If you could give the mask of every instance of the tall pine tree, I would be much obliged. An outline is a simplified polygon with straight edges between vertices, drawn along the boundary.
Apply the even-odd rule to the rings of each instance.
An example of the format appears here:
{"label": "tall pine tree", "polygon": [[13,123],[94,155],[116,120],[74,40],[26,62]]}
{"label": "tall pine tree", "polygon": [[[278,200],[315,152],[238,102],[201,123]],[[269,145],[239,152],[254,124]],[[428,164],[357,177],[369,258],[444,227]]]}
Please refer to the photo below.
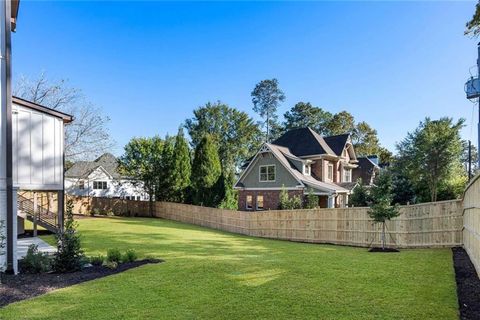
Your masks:
{"label": "tall pine tree", "polygon": [[187,142],[184,136],[183,129],[180,127],[178,133],[176,137],[173,154],[173,164],[171,176],[172,197],[174,202],[185,202],[187,195],[187,190],[190,185],[191,169],[191,165],[190,150]]}
{"label": "tall pine tree", "polygon": [[215,145],[211,136],[207,134],[201,140],[196,149],[192,166],[192,173],[191,180],[194,194],[193,199],[194,204],[213,207],[217,205],[216,201],[218,201],[217,190],[218,190],[217,185],[221,176],[221,165],[216,145]]}

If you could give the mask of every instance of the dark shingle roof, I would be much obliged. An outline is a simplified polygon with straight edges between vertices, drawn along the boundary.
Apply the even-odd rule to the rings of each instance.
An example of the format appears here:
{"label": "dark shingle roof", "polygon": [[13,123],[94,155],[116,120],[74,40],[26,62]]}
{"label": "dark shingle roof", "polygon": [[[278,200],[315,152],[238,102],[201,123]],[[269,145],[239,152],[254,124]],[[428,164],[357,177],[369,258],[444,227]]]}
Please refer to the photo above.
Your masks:
{"label": "dark shingle roof", "polygon": [[309,128],[300,128],[298,129],[294,129],[287,132],[277,139],[271,144],[282,146],[288,148],[292,154],[299,157],[313,155],[323,154],[327,154],[334,155],[334,152],[324,139],[316,132]]}
{"label": "dark shingle roof", "polygon": [[325,137],[324,139],[337,156],[340,156],[344,149],[350,135],[350,134],[346,133],[344,134],[338,135]]}
{"label": "dark shingle roof", "polygon": [[94,161],[80,161],[75,163],[70,169],[65,172],[65,177],[85,177],[100,166],[108,172],[114,179],[122,178],[121,174],[118,171],[118,162],[115,156],[109,153],[105,153]]}

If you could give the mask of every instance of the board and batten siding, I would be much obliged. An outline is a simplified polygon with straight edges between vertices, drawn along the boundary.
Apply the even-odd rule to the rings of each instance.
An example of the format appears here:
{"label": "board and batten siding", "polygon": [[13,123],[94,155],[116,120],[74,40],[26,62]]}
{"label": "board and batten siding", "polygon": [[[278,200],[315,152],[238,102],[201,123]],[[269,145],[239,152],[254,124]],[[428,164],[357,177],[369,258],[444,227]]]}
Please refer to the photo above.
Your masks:
{"label": "board and batten siding", "polygon": [[63,187],[63,161],[64,127],[63,120],[59,118],[27,108],[21,106],[14,103],[13,108],[12,127],[13,125],[13,176],[14,186],[26,190],[61,190]]}
{"label": "board and batten siding", "polygon": [[[286,168],[277,160],[273,154],[269,153],[265,153],[259,155],[256,160],[248,170],[245,175],[241,180],[244,186],[248,188],[280,188],[283,186],[287,188],[293,188],[298,186],[300,184],[298,182]],[[275,182],[259,182],[259,167],[265,165],[275,165]]]}
{"label": "board and batten siding", "polygon": [[463,239],[464,247],[476,269],[477,272],[480,276],[480,172],[472,179],[465,190],[463,204]]}

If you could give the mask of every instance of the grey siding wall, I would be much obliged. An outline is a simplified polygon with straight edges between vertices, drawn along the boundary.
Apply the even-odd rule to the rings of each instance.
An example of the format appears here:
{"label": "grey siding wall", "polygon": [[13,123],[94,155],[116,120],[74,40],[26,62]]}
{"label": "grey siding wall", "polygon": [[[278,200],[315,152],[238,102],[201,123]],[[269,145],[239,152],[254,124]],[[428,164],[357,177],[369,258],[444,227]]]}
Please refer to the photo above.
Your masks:
{"label": "grey siding wall", "polygon": [[[245,187],[250,188],[281,188],[283,184],[287,188],[297,187],[298,183],[288,170],[270,153],[264,153],[263,156],[260,154],[254,163],[245,177],[241,181]],[[275,165],[276,171],[276,182],[259,182],[259,168],[263,165]]]}

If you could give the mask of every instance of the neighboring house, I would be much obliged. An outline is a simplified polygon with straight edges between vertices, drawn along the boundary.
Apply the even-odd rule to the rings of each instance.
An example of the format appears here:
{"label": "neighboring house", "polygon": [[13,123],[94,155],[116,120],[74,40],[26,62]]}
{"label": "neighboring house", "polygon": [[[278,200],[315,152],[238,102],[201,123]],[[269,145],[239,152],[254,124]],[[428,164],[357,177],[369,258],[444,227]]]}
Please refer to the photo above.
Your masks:
{"label": "neighboring house", "polygon": [[[238,210],[262,210],[277,209],[279,205],[279,197],[282,189],[286,189],[290,196],[304,196],[311,192],[319,197],[319,206],[331,208],[348,206],[348,196],[356,185],[356,175],[364,175],[359,170],[359,161],[356,156],[350,134],[337,135],[324,138],[310,128],[301,128],[289,131],[271,143],[264,143],[255,156],[249,160],[248,164],[244,169],[234,187],[239,191],[238,202]],[[370,171],[370,167],[365,164],[364,168]]]}
{"label": "neighboring house", "polygon": [[369,156],[365,157],[361,157],[357,158],[358,162],[358,168],[353,171],[353,181],[357,181],[361,179],[363,184],[369,186],[373,184],[375,178],[380,171],[379,160],[377,156]]}
{"label": "neighboring house", "polygon": [[94,161],[81,161],[77,162],[69,169],[65,172],[65,187],[66,193],[70,195],[83,196],[117,198],[132,200],[138,200],[145,201],[149,199],[147,194],[143,188],[143,184],[139,181],[133,180],[121,174],[118,169],[118,160],[111,154],[105,153]]}

